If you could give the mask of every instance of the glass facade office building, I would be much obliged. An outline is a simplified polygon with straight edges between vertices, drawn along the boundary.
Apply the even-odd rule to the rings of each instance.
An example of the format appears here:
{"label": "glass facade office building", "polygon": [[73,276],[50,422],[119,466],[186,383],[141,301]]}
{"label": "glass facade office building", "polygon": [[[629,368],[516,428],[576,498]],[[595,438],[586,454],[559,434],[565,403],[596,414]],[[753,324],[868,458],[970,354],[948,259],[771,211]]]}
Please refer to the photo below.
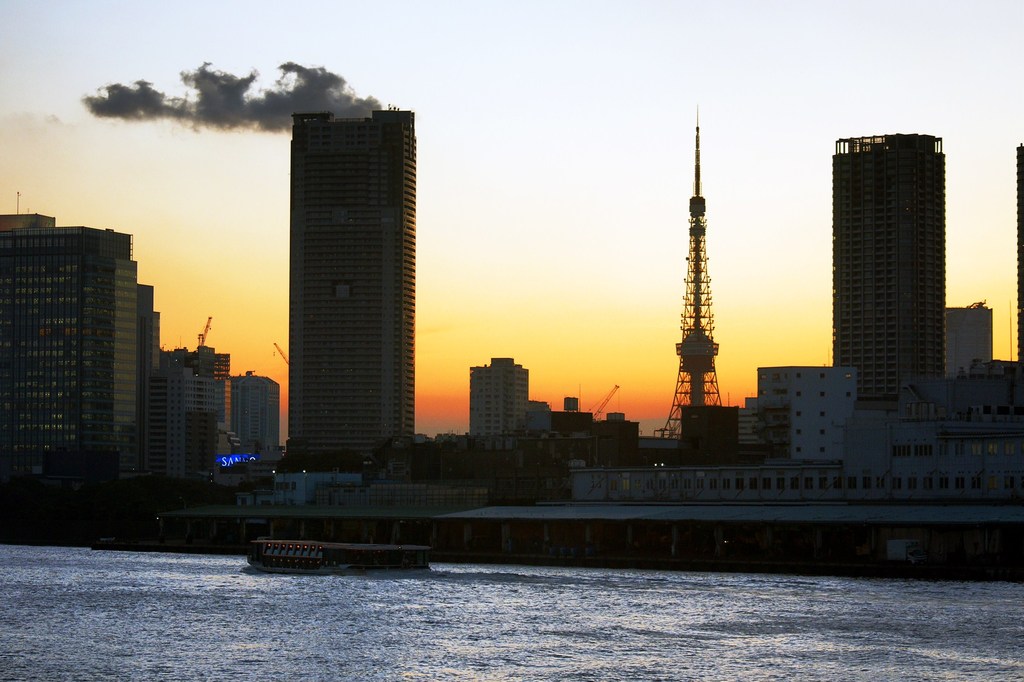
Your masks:
{"label": "glass facade office building", "polygon": [[44,216],[0,216],[0,481],[20,475],[79,480],[105,480],[117,478],[119,470],[139,467],[136,425],[138,308],[137,264],[132,260],[132,235],[85,227],[55,227],[55,219]]}

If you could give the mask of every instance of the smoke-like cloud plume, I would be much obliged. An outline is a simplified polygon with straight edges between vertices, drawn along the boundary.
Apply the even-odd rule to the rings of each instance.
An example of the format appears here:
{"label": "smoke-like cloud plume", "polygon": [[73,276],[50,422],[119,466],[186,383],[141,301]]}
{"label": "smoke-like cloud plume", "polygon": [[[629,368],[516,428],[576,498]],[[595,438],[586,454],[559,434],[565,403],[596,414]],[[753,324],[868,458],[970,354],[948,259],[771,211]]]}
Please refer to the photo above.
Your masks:
{"label": "smoke-like cloud plume", "polygon": [[383,108],[377,98],[356,96],[343,77],[320,67],[306,67],[289,61],[279,67],[281,74],[271,89],[252,92],[258,75],[255,70],[242,77],[213,69],[206,62],[196,70],[181,72],[181,81],[193,91],[184,97],[172,97],[153,88],[150,82],[139,80],[130,85],[116,83],[100,88],[96,95],[83,97],[84,104],[94,116],[135,121],[162,119],[176,120],[198,129],[206,127],[220,129],[252,129],[274,132],[291,129],[291,114],[298,112],[330,111],[339,117],[364,117],[374,110]]}

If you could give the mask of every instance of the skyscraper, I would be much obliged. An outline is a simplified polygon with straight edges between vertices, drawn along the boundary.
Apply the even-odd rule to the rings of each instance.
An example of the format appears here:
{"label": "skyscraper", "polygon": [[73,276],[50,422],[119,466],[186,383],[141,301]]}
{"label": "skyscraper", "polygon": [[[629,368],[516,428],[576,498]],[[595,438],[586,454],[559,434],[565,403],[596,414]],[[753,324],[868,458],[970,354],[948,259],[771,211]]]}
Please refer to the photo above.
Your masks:
{"label": "skyscraper", "polygon": [[178,478],[207,478],[214,468],[218,438],[217,416],[219,397],[213,372],[215,349],[202,347],[193,352],[183,348],[159,352],[159,366],[151,376],[149,398],[148,470],[157,474]]}
{"label": "skyscraper", "polygon": [[942,377],[944,367],[945,251],[944,157],[941,138],[916,134],[897,134],[837,140],[833,160],[833,361],[835,365],[856,367],[860,399],[890,399],[896,396],[901,382],[915,377]]}
{"label": "skyscraper", "polygon": [[106,480],[118,478],[119,470],[135,470],[139,465],[137,421],[137,338],[139,331],[137,264],[132,259],[132,235],[85,227],[56,227],[55,218],[37,215],[0,216],[0,481],[19,474],[73,480]]}
{"label": "skyscraper", "polygon": [[249,370],[244,376],[231,377],[232,392],[231,413],[231,429],[238,437],[244,452],[262,453],[266,451],[277,451],[280,445],[280,416],[279,412],[280,390],[278,383],[266,377],[257,376]]}
{"label": "skyscraper", "polygon": [[525,430],[527,410],[529,403],[529,371],[511,358],[492,358],[490,365],[470,368],[470,434],[476,436],[513,434]]}
{"label": "skyscraper", "polygon": [[154,374],[160,367],[160,313],[154,310],[154,287],[140,284],[138,288],[137,303],[138,328],[137,333],[137,392],[136,425],[138,436],[138,469],[149,471],[150,400],[151,394],[150,385]]}
{"label": "skyscraper", "polygon": [[289,450],[313,453],[365,452],[396,437],[414,435],[415,215],[416,209],[416,143],[413,112],[387,109],[361,119],[335,119],[331,113],[294,114],[291,161]]}
{"label": "skyscraper", "polygon": [[213,467],[217,448],[219,427],[227,428],[231,405],[224,402],[230,397],[230,353],[217,353],[215,349],[202,343],[193,351],[183,348],[158,351],[157,365],[150,379],[147,447],[148,451],[147,468],[150,472],[177,478],[202,478],[208,476]]}
{"label": "skyscraper", "polygon": [[1017,305],[1018,309],[1017,318],[1017,362],[1024,364],[1024,323],[1024,144],[1020,144],[1016,150],[1017,158],[1017,258],[1018,269],[1017,278],[1018,294]]}

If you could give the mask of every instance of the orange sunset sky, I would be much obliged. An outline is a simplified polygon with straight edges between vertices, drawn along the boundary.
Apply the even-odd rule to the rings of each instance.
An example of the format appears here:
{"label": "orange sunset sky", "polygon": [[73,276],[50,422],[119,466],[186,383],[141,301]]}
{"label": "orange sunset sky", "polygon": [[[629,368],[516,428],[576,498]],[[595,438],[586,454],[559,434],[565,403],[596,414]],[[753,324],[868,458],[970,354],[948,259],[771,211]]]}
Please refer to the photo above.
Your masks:
{"label": "orange sunset sky", "polygon": [[469,367],[510,356],[530,370],[531,397],[560,409],[563,396],[580,396],[583,409],[596,405],[615,384],[621,387],[606,409],[623,412],[648,434],[665,423],[674,390],[687,249],[687,203],[692,190],[695,113],[700,106],[703,192],[707,200],[709,261],[722,402],[734,405],[755,394],[757,366],[831,364],[831,158],[837,138],[901,132],[940,135],[947,158],[947,306],[986,300],[994,312],[995,357],[1011,360],[1016,279],[1015,149],[1024,139],[1024,93],[1016,76],[1024,59],[1024,4],[1014,2],[942,3],[579,2],[322,4],[317,22],[291,20],[295,7],[266,3],[43,3],[8,0],[0,30],[0,213],[36,212],[57,217],[58,225],[84,225],[132,233],[140,282],[155,286],[164,348],[194,347],[208,316],[214,317],[208,344],[231,355],[233,373],[256,372],[281,382],[286,417],[287,367],[272,344],[288,344],[288,133],[199,128],[175,121],[129,121],[95,118],[81,102],[108,84],[144,81],[176,98],[193,96],[179,74],[206,64],[232,74],[258,73],[255,88],[271,88],[284,62],[323,67],[344,77],[353,93],[416,112],[418,145],[417,280],[417,431],[430,435],[468,430]]}

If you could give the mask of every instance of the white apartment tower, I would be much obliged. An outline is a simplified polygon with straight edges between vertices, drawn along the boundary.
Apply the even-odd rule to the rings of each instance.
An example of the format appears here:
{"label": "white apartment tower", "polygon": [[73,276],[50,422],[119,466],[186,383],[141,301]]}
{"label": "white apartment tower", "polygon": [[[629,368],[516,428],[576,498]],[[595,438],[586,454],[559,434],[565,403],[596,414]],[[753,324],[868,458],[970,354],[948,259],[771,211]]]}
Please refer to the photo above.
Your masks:
{"label": "white apartment tower", "polygon": [[526,417],[529,400],[529,371],[510,358],[492,358],[490,366],[470,367],[470,435],[481,436],[510,434],[523,431],[526,425]]}

